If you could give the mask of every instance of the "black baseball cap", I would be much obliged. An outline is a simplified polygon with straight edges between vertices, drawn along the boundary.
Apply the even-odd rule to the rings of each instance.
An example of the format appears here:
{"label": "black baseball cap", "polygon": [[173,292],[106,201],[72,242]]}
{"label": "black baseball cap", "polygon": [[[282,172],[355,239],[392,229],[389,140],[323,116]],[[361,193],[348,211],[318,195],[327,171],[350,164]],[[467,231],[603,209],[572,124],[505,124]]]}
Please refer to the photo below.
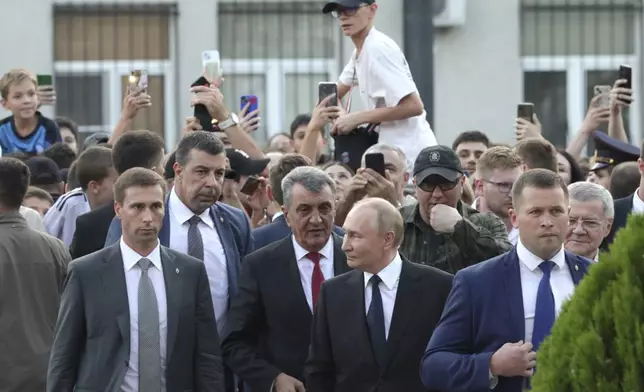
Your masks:
{"label": "black baseball cap", "polygon": [[451,182],[455,181],[464,174],[459,158],[456,154],[450,147],[442,145],[437,145],[424,148],[419,154],[415,161],[413,173],[416,180],[416,184],[420,184],[431,175],[436,175],[442,177],[446,180]]}
{"label": "black baseball cap", "polygon": [[325,5],[323,9],[323,13],[329,13],[335,10],[339,7],[350,8],[355,8],[359,7],[364,4],[370,5],[375,3],[375,0],[339,0],[337,1],[329,2]]}
{"label": "black baseball cap", "polygon": [[36,156],[26,160],[25,163],[28,167],[30,171],[30,184],[36,186],[41,185],[43,186],[56,184],[61,182],[60,170],[57,164],[52,159],[42,156]]}
{"label": "black baseball cap", "polygon": [[231,169],[239,176],[246,175],[244,176],[257,175],[263,172],[266,168],[270,160],[269,158],[257,159],[250,158],[244,151],[232,148],[228,148],[226,151],[226,155],[230,162]]}

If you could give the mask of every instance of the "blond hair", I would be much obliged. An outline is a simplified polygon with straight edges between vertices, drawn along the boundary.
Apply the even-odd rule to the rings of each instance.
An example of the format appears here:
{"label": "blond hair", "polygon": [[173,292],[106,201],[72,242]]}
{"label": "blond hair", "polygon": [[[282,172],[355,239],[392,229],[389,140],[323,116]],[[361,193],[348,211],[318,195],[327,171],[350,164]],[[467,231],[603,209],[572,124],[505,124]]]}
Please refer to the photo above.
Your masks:
{"label": "blond hair", "polygon": [[489,176],[491,172],[498,169],[503,170],[514,169],[522,165],[522,160],[519,154],[510,147],[502,146],[496,146],[490,148],[483,153],[477,162],[477,171],[483,176]]}
{"label": "blond hair", "polygon": [[26,80],[30,80],[37,88],[37,80],[35,76],[26,69],[14,69],[4,74],[0,80],[0,91],[2,99],[6,100],[9,94],[9,90],[12,85],[18,84]]}

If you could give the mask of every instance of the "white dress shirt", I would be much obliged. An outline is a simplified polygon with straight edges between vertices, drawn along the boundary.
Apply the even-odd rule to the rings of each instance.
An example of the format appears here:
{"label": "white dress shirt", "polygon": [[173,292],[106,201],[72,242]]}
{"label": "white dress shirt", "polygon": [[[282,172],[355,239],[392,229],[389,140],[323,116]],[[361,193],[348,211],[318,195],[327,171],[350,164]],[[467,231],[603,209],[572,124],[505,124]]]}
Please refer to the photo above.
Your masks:
{"label": "white dress shirt", "polygon": [[635,192],[633,196],[633,205],[631,213],[634,214],[640,214],[644,213],[644,201],[638,196],[639,188],[635,191]]}
{"label": "white dress shirt", "polygon": [[159,309],[160,351],[161,360],[162,392],[166,390],[166,382],[167,330],[167,298],[159,245],[147,256],[142,256],[125,244],[121,237],[120,246],[125,274],[130,320],[130,353],[123,384],[121,388],[121,392],[137,392],[139,388],[139,357],[138,353],[139,345],[138,314],[138,294],[139,282],[142,272],[138,264],[139,260],[144,257],[151,261],[151,265],[148,271],[148,275],[154,288]]}
{"label": "white dress shirt", "polygon": [[[531,342],[533,330],[538,287],[543,274],[539,266],[544,260],[535,255],[526,248],[519,239],[516,249],[520,262],[520,274],[522,291],[525,322],[525,342]],[[565,255],[563,247],[551,260],[557,265],[552,269],[550,281],[555,303],[556,316],[558,316],[561,310],[562,304],[572,296],[575,286],[569,269],[565,261]]]}
{"label": "white dress shirt", "polygon": [[[294,250],[302,286],[309,307],[313,312],[312,285],[312,276],[314,268],[314,263],[306,257],[310,252],[308,251],[298,244],[293,235],[291,235]],[[333,236],[332,234],[323,248],[318,252],[321,256],[319,264],[325,280],[334,277],[334,270],[333,259],[334,255]]]}
{"label": "white dress shirt", "polygon": [[[208,209],[200,215],[201,221],[197,226],[201,234],[204,248],[204,261],[210,288],[218,331],[220,334],[225,323],[228,308],[229,298],[226,256],[220,238],[210,214],[210,210]],[[170,225],[170,248],[188,255],[188,232],[190,225],[188,221],[195,215],[178,197],[173,187],[169,199]]]}
{"label": "white dress shirt", "polygon": [[514,246],[516,246],[518,242],[519,238],[519,229],[515,227],[514,226],[508,234],[508,238],[510,243]]}
{"label": "white dress shirt", "polygon": [[[397,252],[396,255],[389,265],[382,270],[377,274],[383,283],[379,287],[382,298],[386,339],[388,338],[389,331],[391,323],[402,267],[402,259]],[[367,313],[371,304],[373,288],[369,280],[374,274],[368,272],[364,272],[365,294],[365,313]]]}
{"label": "white dress shirt", "polygon": [[279,211],[275,213],[272,217],[271,222],[273,222],[280,216],[284,215],[283,212]]}

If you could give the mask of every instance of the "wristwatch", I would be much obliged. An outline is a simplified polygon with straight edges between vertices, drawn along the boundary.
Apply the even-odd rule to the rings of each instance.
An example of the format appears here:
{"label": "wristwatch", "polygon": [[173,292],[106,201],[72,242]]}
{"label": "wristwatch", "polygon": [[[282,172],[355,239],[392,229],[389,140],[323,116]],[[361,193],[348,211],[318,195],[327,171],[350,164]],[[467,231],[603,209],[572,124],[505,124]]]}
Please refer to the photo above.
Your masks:
{"label": "wristwatch", "polygon": [[230,113],[227,120],[224,121],[219,123],[219,128],[220,128],[222,132],[231,127],[236,126],[239,122],[238,116],[234,113]]}

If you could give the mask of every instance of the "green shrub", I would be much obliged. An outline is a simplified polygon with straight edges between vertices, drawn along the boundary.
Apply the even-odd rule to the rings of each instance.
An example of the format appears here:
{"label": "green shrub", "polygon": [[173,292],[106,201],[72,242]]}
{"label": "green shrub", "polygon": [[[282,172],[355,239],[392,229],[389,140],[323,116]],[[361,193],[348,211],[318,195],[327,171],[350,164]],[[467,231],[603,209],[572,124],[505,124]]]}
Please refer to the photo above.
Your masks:
{"label": "green shrub", "polygon": [[635,392],[644,391],[644,297],[642,281],[644,277],[644,216],[630,216],[627,226],[619,232],[608,253],[602,253],[598,264],[592,266],[589,273],[577,288],[571,300],[565,304],[561,313],[554,326],[551,334],[543,343],[538,353],[536,373],[532,380],[533,391],[540,392]]}

